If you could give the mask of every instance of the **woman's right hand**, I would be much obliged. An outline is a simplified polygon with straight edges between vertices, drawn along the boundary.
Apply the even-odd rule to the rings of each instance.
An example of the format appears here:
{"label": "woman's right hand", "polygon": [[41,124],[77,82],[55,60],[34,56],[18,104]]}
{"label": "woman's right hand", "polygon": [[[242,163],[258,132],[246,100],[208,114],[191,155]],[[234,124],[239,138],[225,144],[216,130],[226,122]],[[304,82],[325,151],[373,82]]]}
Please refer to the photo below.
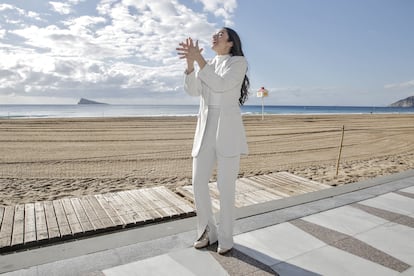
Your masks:
{"label": "woman's right hand", "polygon": [[194,63],[196,60],[200,60],[201,57],[202,59],[201,52],[203,51],[202,47],[200,50],[198,43],[198,40],[196,40],[195,45],[192,38],[190,38],[192,37],[188,38],[183,42],[179,43],[180,48],[176,48],[177,52],[177,53],[180,57],[180,59],[184,59],[184,57],[187,61],[187,72],[189,73],[193,71],[194,69]]}

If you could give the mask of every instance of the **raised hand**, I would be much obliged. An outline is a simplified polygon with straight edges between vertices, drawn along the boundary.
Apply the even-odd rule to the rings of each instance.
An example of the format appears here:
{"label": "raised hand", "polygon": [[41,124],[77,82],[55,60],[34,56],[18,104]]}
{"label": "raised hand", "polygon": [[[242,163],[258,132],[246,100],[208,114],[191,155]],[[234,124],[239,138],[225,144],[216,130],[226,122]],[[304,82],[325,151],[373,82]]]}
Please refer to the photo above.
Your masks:
{"label": "raised hand", "polygon": [[176,48],[177,52],[177,53],[180,57],[180,59],[186,59],[187,61],[187,72],[190,72],[194,70],[194,64],[195,60],[199,65],[201,69],[206,63],[202,55],[201,54],[203,50],[202,48],[199,48],[198,40],[195,41],[195,44],[191,37],[189,37],[183,42],[179,43],[180,47]]}
{"label": "raised hand", "polygon": [[190,36],[190,38],[188,38],[183,42],[179,43],[180,48],[176,48],[177,52],[181,59],[185,58],[193,61],[193,62],[199,58],[203,50],[202,48],[200,49],[199,47],[198,40],[195,41],[195,45],[193,40]]}

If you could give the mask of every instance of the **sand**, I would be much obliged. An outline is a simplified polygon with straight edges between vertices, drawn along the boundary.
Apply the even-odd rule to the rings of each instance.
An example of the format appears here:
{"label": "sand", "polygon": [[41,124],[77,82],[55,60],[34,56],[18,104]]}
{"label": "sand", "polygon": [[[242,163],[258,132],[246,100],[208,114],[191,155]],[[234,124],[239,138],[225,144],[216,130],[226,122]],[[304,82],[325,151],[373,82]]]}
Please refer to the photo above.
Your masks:
{"label": "sand", "polygon": [[[173,190],[177,187],[191,184],[191,148],[196,121],[195,117],[143,117],[139,118],[91,118],[69,119],[0,119],[0,205],[8,205],[92,194],[163,185]],[[414,168],[414,114],[366,114],[362,115],[270,115],[261,120],[261,116],[244,116],[250,152],[249,156],[241,158],[240,178],[280,171],[286,171],[333,186],[341,185],[404,171]],[[345,129],[342,152],[337,176],[336,167],[343,125]]]}

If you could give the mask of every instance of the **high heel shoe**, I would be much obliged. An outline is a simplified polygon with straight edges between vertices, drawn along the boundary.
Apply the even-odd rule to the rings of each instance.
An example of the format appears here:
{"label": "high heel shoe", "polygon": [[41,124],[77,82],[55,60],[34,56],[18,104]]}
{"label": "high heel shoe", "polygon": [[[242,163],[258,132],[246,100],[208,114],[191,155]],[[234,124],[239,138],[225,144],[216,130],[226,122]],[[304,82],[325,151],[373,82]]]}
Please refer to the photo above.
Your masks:
{"label": "high heel shoe", "polygon": [[193,248],[200,249],[206,247],[209,245],[209,239],[207,231],[204,231],[203,235],[201,236],[199,240],[195,241],[193,246],[195,247]]}
{"label": "high heel shoe", "polygon": [[220,245],[217,249],[217,253],[221,255],[223,255],[227,253],[231,250],[233,249],[231,248],[227,249],[225,248],[221,248]]}

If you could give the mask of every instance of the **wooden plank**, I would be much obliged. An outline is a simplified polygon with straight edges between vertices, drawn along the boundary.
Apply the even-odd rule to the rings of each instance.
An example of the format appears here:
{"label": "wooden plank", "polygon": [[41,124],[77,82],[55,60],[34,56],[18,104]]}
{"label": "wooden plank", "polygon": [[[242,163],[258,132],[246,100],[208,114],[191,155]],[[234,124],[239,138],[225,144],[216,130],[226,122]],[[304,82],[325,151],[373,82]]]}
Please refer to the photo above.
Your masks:
{"label": "wooden plank", "polygon": [[261,203],[276,200],[282,198],[282,197],[270,193],[264,190],[260,190],[253,192],[249,193],[252,198],[254,198],[254,201],[255,199],[257,203]]}
{"label": "wooden plank", "polygon": [[140,189],[141,196],[146,197],[147,201],[151,203],[151,207],[162,214],[164,218],[165,217],[171,217],[177,213],[173,210],[172,210],[165,205],[165,203],[155,196],[154,195],[151,191],[151,189],[142,189],[141,191]]}
{"label": "wooden plank", "polygon": [[161,212],[155,208],[147,197],[142,195],[143,188],[138,190],[130,190],[126,192],[137,202],[142,206],[144,211],[153,219],[158,219],[163,217],[164,213]]}
{"label": "wooden plank", "polygon": [[157,190],[155,186],[152,191],[152,192],[156,194],[156,196],[166,203],[170,208],[172,208],[177,216],[183,215],[187,212],[182,212],[184,211],[180,208],[178,206],[175,202],[173,202],[172,198],[170,198],[165,194],[163,194],[161,190],[158,189]]}
{"label": "wooden plank", "polygon": [[91,206],[94,210],[97,216],[98,217],[102,224],[103,228],[107,228],[114,227],[115,225],[105,210],[100,204],[96,197],[92,195],[84,197],[89,201],[89,202]]}
{"label": "wooden plank", "polygon": [[117,193],[117,194],[123,202],[127,203],[134,212],[134,216],[133,216],[136,222],[142,222],[149,221],[153,220],[153,219],[149,213],[145,210],[141,203],[137,202],[130,194],[124,191],[120,192]]}
{"label": "wooden plank", "polygon": [[164,187],[155,187],[155,191],[164,196],[164,198],[179,208],[182,212],[187,213],[192,213],[196,210],[190,205],[188,201],[180,197],[176,194]]}
{"label": "wooden plank", "polygon": [[299,179],[293,179],[285,175],[277,174],[279,175],[267,175],[264,177],[271,180],[269,181],[275,182],[284,183],[286,187],[288,187],[296,192],[294,193],[297,194],[301,194],[315,191],[320,189],[321,188],[315,186],[311,186],[308,184],[303,183],[299,181],[297,180]]}
{"label": "wooden plank", "polygon": [[314,186],[322,188],[331,188],[331,186],[326,184],[321,183],[313,180],[301,177],[297,175],[292,174],[287,172],[281,172],[278,174],[282,177],[290,178],[291,179],[295,180],[300,183],[304,183],[311,186]]}
{"label": "wooden plank", "polygon": [[131,198],[132,198],[141,205],[146,213],[149,214],[152,219],[158,219],[163,217],[163,214],[157,210],[152,207],[150,202],[149,201],[146,197],[141,195],[142,189],[138,190],[132,190],[126,191],[127,194],[131,196]]}
{"label": "wooden plank", "polygon": [[122,226],[126,225],[124,223],[117,213],[108,202],[101,194],[96,194],[95,197],[101,205],[112,221],[115,226]]}
{"label": "wooden plank", "polygon": [[79,198],[71,198],[70,200],[72,204],[74,211],[79,222],[84,233],[85,232],[89,232],[94,230],[94,226],[92,224],[89,220],[88,216],[87,216],[85,211],[82,206],[81,202]]}
{"label": "wooden plank", "polygon": [[242,207],[252,205],[258,202],[253,201],[250,197],[245,194],[236,194],[235,197],[235,207],[239,208]]}
{"label": "wooden plank", "polygon": [[104,227],[103,223],[101,221],[98,217],[94,209],[86,197],[83,197],[79,199],[82,206],[85,211],[85,213],[88,218],[88,219],[92,225],[93,229],[94,230],[103,229]]}
{"label": "wooden plank", "polygon": [[129,206],[124,205],[122,201],[114,194],[116,193],[107,193],[102,195],[105,199],[111,206],[116,212],[123,222],[124,225],[132,224],[136,223],[132,216],[131,213]]}
{"label": "wooden plank", "polygon": [[29,203],[25,205],[24,228],[24,244],[36,241],[36,225],[35,212],[35,208],[34,203]]}
{"label": "wooden plank", "polygon": [[138,197],[141,197],[143,202],[146,203],[147,207],[147,210],[153,210],[161,215],[161,217],[170,217],[169,213],[167,211],[163,210],[162,205],[161,207],[158,203],[158,200],[154,199],[150,193],[149,194],[148,189],[139,189],[141,190],[136,190],[132,191],[132,193],[136,193]]}
{"label": "wooden plank", "polygon": [[176,191],[183,196],[188,200],[194,204],[194,195],[192,190],[192,186],[191,185],[189,186],[184,186],[176,188]]}
{"label": "wooden plank", "polygon": [[284,176],[280,174],[277,174],[273,175],[264,175],[263,178],[267,179],[273,183],[275,182],[285,186],[300,190],[303,189],[310,191],[312,191],[314,190],[310,187],[308,187],[302,183],[291,178]]}
{"label": "wooden plank", "polygon": [[0,248],[7,247],[11,246],[11,240],[13,227],[14,213],[14,206],[6,206],[4,209],[3,217],[0,232]]}
{"label": "wooden plank", "polygon": [[65,236],[70,235],[72,234],[71,229],[64,210],[62,202],[59,200],[53,200],[52,202],[54,209],[59,229],[60,235],[61,237]]}
{"label": "wooden plank", "polygon": [[45,212],[43,204],[43,202],[37,202],[34,204],[35,212],[36,232],[36,240],[39,241],[43,240],[48,239],[48,235],[46,219]]}
{"label": "wooden plank", "polygon": [[47,224],[48,238],[51,239],[56,238],[61,236],[58,224],[57,219],[52,201],[44,201],[43,204],[45,212],[46,220]]}
{"label": "wooden plank", "polygon": [[166,212],[169,212],[170,216],[175,217],[173,216],[178,216],[181,214],[181,210],[174,205],[176,204],[173,204],[162,195],[155,190],[157,189],[151,188],[149,191],[151,195],[159,201],[161,207],[162,206]]}
{"label": "wooden plank", "polygon": [[83,230],[72,205],[71,202],[70,198],[62,198],[61,201],[66,215],[67,221],[68,219],[69,226],[73,235],[84,232],[83,231]]}
{"label": "wooden plank", "polygon": [[259,183],[265,186],[270,187],[276,187],[278,190],[288,194],[290,196],[295,194],[296,192],[289,187],[288,183],[284,180],[279,179],[275,180],[270,180],[264,175],[260,175],[262,176],[256,176],[254,177],[254,181]]}
{"label": "wooden plank", "polygon": [[256,200],[257,197],[261,197],[260,202],[270,201],[275,199],[276,196],[272,193],[268,192],[266,187],[257,183],[258,184],[251,185],[253,184],[246,184],[245,182],[241,181],[237,183],[236,192],[236,193],[241,190],[243,190],[243,193],[249,195]]}
{"label": "wooden plank", "polygon": [[[270,186],[268,190],[268,191],[278,196],[283,197],[289,197],[290,195],[285,192],[281,191],[275,187],[270,188]],[[260,184],[255,181],[249,178],[244,178],[241,180],[249,184],[254,185]]]}
{"label": "wooden plank", "polygon": [[[260,183],[255,183],[251,182],[247,183],[242,179],[239,179],[238,183],[237,181],[236,195],[242,194],[244,196],[243,200],[247,201],[245,202],[239,202],[238,205],[245,206],[251,205],[254,204],[261,203],[278,199],[282,198],[281,197],[276,195],[275,194],[268,191],[265,186],[258,184]],[[238,197],[241,199],[243,198]]]}
{"label": "wooden plank", "polygon": [[[307,186],[307,187],[319,190],[322,189],[329,188],[332,186],[324,184],[308,179],[292,174],[285,172],[280,172],[279,174],[278,172],[278,177],[285,180],[285,181],[289,181],[297,183],[301,185]],[[268,175],[271,176],[273,175]]]}
{"label": "wooden plank", "polygon": [[[97,194],[99,195],[95,195],[95,196],[106,211],[115,224],[119,226],[125,227],[126,223],[123,218],[123,210],[119,210],[120,211],[119,213],[117,207],[113,205],[114,202],[108,194]],[[115,217],[115,222],[114,220]]]}
{"label": "wooden plank", "polygon": [[[294,189],[299,193],[306,193],[315,191],[321,189],[318,187],[314,186],[310,186],[310,185],[303,182],[300,182],[294,179],[283,177],[285,176],[278,175],[279,181],[287,183],[288,186],[292,188],[290,189]],[[270,179],[274,179],[271,175],[265,176]]]}
{"label": "wooden plank", "polygon": [[124,211],[124,216],[127,223],[128,224],[134,224],[137,222],[137,218],[139,218],[139,214],[127,203],[129,202],[124,201],[121,196],[117,193],[111,193],[111,195],[113,199],[118,205],[121,209],[122,207]]}
{"label": "wooden plank", "polygon": [[14,212],[15,212],[14,216],[13,227],[12,240],[11,244],[12,246],[16,245],[23,244],[24,240],[24,205],[22,204],[17,204],[19,205],[15,205]]}
{"label": "wooden plank", "polygon": [[242,181],[246,178],[239,178],[236,182],[236,192],[246,193],[253,192],[254,192],[261,189],[261,190],[265,190],[265,187],[257,183],[253,182],[248,182]]}
{"label": "wooden plank", "polygon": [[299,187],[298,189],[298,184],[294,182],[288,181],[279,178],[277,179],[269,177],[266,175],[261,175],[263,176],[258,176],[255,181],[260,181],[261,183],[262,184],[268,187],[273,187],[281,191],[289,194],[289,196],[297,195],[303,193]]}
{"label": "wooden plank", "polygon": [[0,229],[2,224],[3,218],[3,216],[5,211],[5,207],[1,206],[0,207]]}
{"label": "wooden plank", "polygon": [[[293,194],[291,192],[282,185],[281,184],[276,182],[272,182],[273,187],[272,192],[283,197],[289,197]],[[265,182],[264,180],[257,177],[253,177],[250,179],[249,180],[255,183],[264,184],[262,185],[267,185],[270,184]]]}
{"label": "wooden plank", "polygon": [[236,185],[235,198],[235,205],[237,208],[254,204],[261,202],[257,200],[257,196],[255,196],[253,188],[257,188],[256,187],[251,185],[247,185],[243,182],[241,181],[237,181]]}
{"label": "wooden plank", "polygon": [[[177,190],[189,200],[195,204],[194,199],[193,189],[191,185],[187,185],[189,186],[184,186],[177,189]],[[220,208],[220,204],[219,199],[215,198],[216,197],[211,197],[212,209],[213,207],[213,212],[217,212]]]}

